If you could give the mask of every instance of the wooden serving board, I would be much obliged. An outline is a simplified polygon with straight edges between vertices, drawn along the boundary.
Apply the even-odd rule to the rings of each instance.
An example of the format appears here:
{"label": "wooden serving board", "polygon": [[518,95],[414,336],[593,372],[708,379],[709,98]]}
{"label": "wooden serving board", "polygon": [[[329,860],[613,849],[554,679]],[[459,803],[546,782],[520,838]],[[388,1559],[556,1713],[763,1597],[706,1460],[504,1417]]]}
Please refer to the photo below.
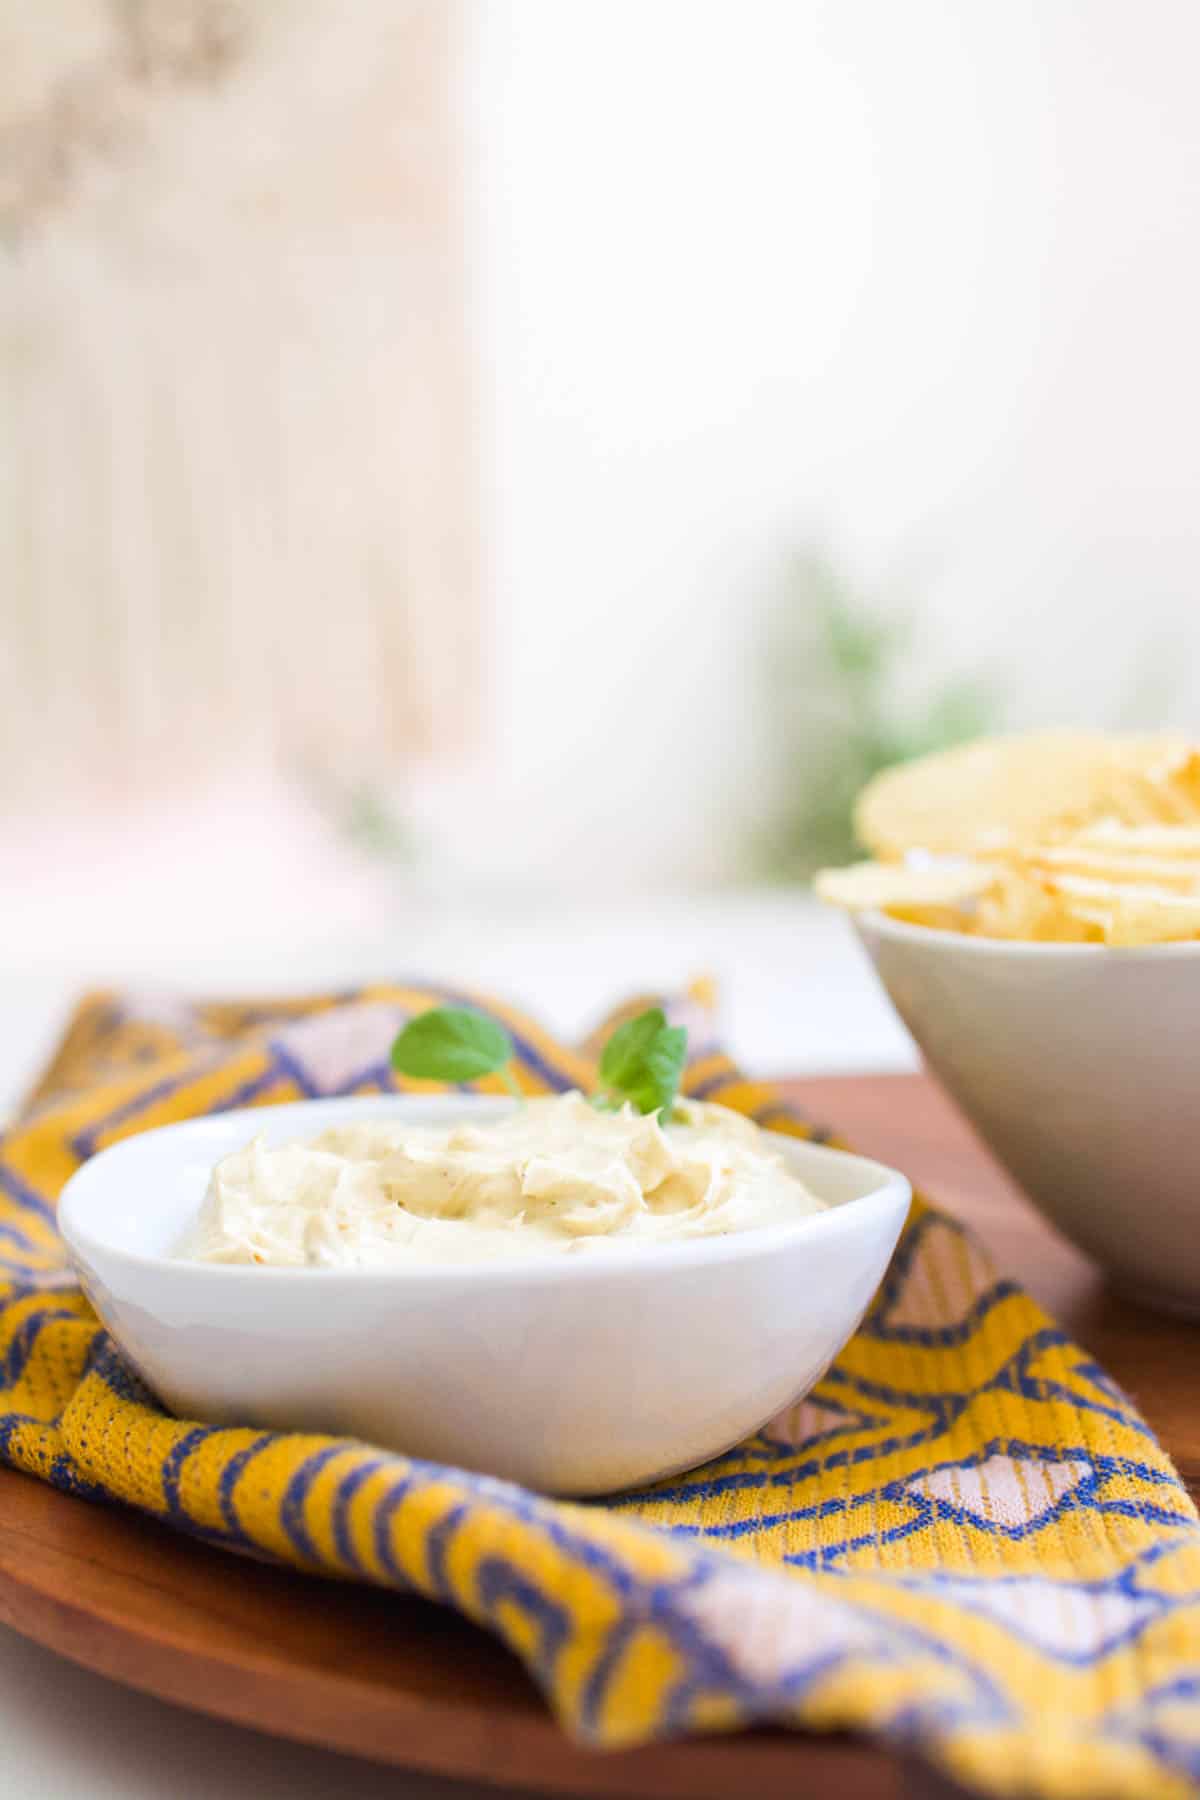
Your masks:
{"label": "wooden serving board", "polygon": [[[671,1796],[715,1800],[740,1792],[766,1797],[838,1792],[848,1800],[888,1800],[949,1791],[929,1773],[857,1742],[766,1731],[614,1754],[578,1750],[559,1732],[518,1662],[488,1637],[450,1612],[411,1597],[319,1580],[229,1557],[130,1512],[87,1505],[10,1471],[0,1471],[0,1620],[86,1666],[168,1700],[281,1735],[470,1781],[574,1794]],[[1194,1495],[1200,1490],[1200,1397],[1195,1384],[1200,1328],[1154,1316],[1110,1294],[1092,1266],[1044,1225],[1003,1177],[931,1081],[914,1076],[809,1080],[790,1084],[791,1095],[815,1117],[832,1121],[863,1151],[895,1164],[977,1228],[1006,1270],[1017,1275],[1132,1393],[1172,1454]]]}

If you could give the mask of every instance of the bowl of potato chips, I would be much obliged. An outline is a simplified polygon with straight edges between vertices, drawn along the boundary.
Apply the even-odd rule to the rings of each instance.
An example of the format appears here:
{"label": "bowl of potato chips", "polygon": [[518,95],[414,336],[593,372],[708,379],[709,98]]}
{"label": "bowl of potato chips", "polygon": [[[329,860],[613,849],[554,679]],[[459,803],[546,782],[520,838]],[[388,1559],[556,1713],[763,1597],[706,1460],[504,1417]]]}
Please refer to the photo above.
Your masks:
{"label": "bowl of potato chips", "polygon": [[852,912],[881,980],[930,1067],[1041,1210],[1126,1290],[1152,1303],[1200,1316],[1200,1116],[1196,1076],[1200,1055],[1200,745],[1175,737],[1127,737],[1064,731],[982,740],[889,770],[869,784],[859,801],[855,825],[873,860],[820,874],[819,896]]}

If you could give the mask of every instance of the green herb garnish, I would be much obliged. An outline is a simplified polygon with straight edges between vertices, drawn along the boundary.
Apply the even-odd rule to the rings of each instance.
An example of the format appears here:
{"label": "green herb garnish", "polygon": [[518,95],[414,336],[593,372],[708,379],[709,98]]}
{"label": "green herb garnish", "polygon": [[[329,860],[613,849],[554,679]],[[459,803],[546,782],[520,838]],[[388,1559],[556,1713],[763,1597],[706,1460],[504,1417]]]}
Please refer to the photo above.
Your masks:
{"label": "green herb garnish", "polygon": [[[522,1097],[511,1066],[515,1052],[510,1035],[493,1019],[470,1008],[435,1008],[412,1019],[398,1035],[391,1049],[391,1065],[404,1076],[458,1084],[497,1072],[513,1096]],[[627,1103],[643,1114],[658,1113],[668,1117],[677,1097],[687,1049],[687,1029],[668,1025],[662,1009],[655,1006],[615,1029],[605,1046],[599,1068],[600,1085],[592,1098],[593,1105],[614,1110]]]}
{"label": "green herb garnish", "polygon": [[592,1103],[604,1106],[620,1106],[628,1101],[642,1114],[657,1112],[667,1115],[676,1098],[686,1056],[687,1038],[686,1028],[669,1026],[661,1008],[652,1008],[619,1026],[606,1043],[600,1064],[600,1088]]}
{"label": "green herb garnish", "polygon": [[514,1046],[507,1032],[493,1019],[472,1009],[446,1007],[429,1010],[410,1020],[394,1041],[391,1051],[391,1065],[401,1074],[415,1078],[457,1083],[497,1073],[517,1099],[522,1094],[510,1067],[514,1057]]}

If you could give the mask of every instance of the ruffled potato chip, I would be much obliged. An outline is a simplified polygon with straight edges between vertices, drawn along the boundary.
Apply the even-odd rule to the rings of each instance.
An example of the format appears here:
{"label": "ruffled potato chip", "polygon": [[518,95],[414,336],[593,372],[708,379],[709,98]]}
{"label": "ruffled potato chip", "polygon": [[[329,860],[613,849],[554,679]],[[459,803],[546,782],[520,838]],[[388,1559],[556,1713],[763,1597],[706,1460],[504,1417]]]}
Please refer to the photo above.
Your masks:
{"label": "ruffled potato chip", "polygon": [[823,873],[815,883],[819,896],[851,910],[878,909],[913,922],[974,935],[1033,942],[1091,942],[1131,946],[1200,938],[1200,750],[1178,737],[1105,737],[1095,733],[1053,732],[1019,738],[984,740],[887,771],[865,788],[855,817],[860,836],[885,859]]}
{"label": "ruffled potato chip", "polygon": [[931,853],[984,854],[1011,846],[1045,841],[1109,815],[1129,823],[1200,821],[1200,758],[1187,741],[1173,736],[1124,738],[1073,731],[1053,731],[1014,737],[979,740],[884,771],[865,786],[854,813],[858,838],[878,857],[897,859],[918,848]]}
{"label": "ruffled potato chip", "polygon": [[1094,921],[1077,914],[1063,898],[1049,890],[1034,875],[1010,869],[980,900],[967,928],[976,936],[1034,942],[1082,942],[1103,940],[1102,930]]}
{"label": "ruffled potato chip", "polygon": [[1036,875],[1049,877],[1076,876],[1115,884],[1136,883],[1176,892],[1190,892],[1196,884],[1200,863],[1188,856],[1130,856],[1120,848],[1105,849],[1083,845],[1073,838],[1064,843],[1019,852],[1019,866]]}
{"label": "ruffled potato chip", "polygon": [[1051,891],[1062,899],[1074,916],[1095,926],[1106,944],[1128,947],[1187,940],[1200,936],[1200,892],[1172,893],[1153,886],[1116,883],[1068,874],[1051,883]]}
{"label": "ruffled potato chip", "polygon": [[1076,832],[1069,841],[1075,846],[1088,849],[1118,851],[1129,859],[1187,856],[1193,858],[1200,868],[1200,826],[1178,825],[1129,825],[1108,817]]}
{"label": "ruffled potato chip", "polygon": [[882,910],[893,912],[903,908],[953,908],[982,894],[996,881],[995,872],[980,865],[944,864],[921,867],[871,862],[861,862],[844,868],[824,870],[817,875],[813,886],[819,898],[851,911]]}

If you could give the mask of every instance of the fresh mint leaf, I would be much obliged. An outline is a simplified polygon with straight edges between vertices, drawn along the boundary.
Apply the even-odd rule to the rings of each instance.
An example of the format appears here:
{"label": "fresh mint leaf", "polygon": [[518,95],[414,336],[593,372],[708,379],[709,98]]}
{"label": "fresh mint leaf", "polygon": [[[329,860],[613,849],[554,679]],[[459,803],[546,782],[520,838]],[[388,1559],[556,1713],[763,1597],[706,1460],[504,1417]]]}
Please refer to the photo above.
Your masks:
{"label": "fresh mint leaf", "polygon": [[600,1105],[630,1103],[643,1114],[668,1110],[675,1101],[686,1056],[687,1033],[685,1028],[669,1026],[661,1008],[654,1007],[616,1028],[604,1047],[599,1070],[601,1090],[597,1098]]}
{"label": "fresh mint leaf", "polygon": [[509,1035],[496,1021],[473,1009],[444,1007],[427,1011],[410,1020],[394,1041],[391,1051],[391,1065],[404,1076],[447,1082],[469,1081],[499,1071],[505,1074],[506,1084],[517,1091],[507,1068],[515,1052]]}

